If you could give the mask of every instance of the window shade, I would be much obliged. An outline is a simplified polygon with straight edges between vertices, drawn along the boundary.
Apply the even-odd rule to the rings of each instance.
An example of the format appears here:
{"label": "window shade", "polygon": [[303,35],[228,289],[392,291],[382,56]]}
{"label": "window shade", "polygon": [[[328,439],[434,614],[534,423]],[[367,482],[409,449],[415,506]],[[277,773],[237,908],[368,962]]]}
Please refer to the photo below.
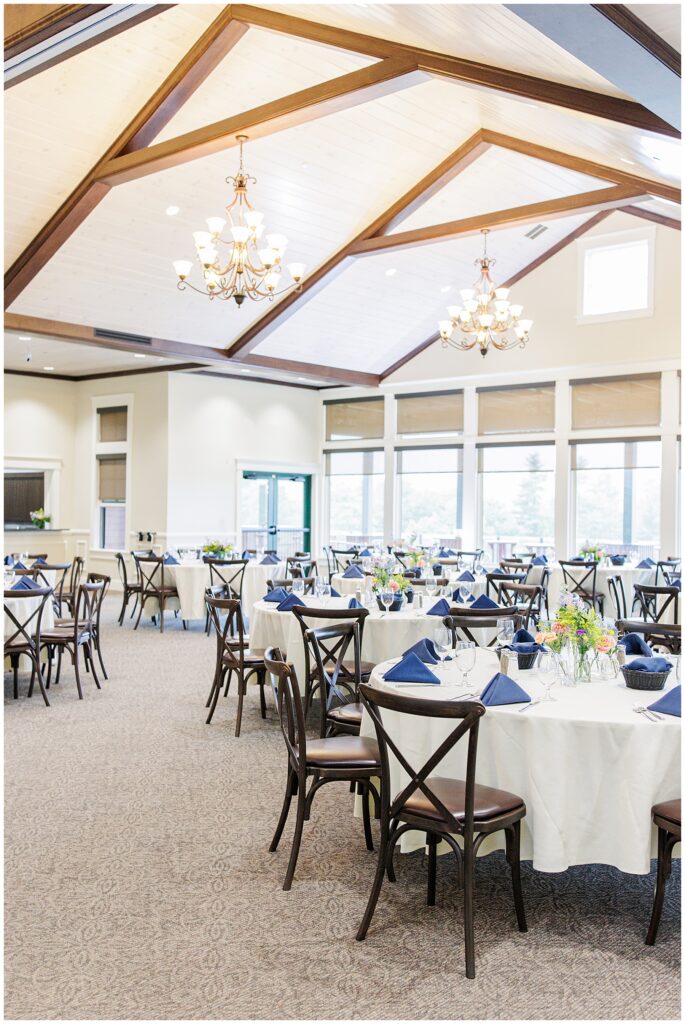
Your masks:
{"label": "window shade", "polygon": [[397,396],[397,433],[402,435],[415,434],[432,434],[461,433],[463,429],[463,392],[402,396]]}
{"label": "window shade", "polygon": [[4,510],[5,524],[31,524],[30,513],[44,507],[44,473],[14,473],[5,475],[4,480]]}
{"label": "window shade", "polygon": [[382,438],[384,434],[384,398],[344,402],[333,402],[325,404],[326,414],[326,440],[353,440],[373,438]]}
{"label": "window shade", "polygon": [[113,407],[98,410],[98,419],[99,423],[98,438],[99,442],[107,442],[126,441],[127,437],[127,407]]}
{"label": "window shade", "polygon": [[642,377],[572,382],[572,429],[591,429],[597,427],[656,426],[660,425],[660,376],[655,375]]}
{"label": "window shade", "polygon": [[555,393],[554,384],[538,387],[516,388],[478,391],[479,434],[497,433],[520,433],[554,430],[554,415]]}
{"label": "window shade", "polygon": [[375,474],[384,474],[384,450],[358,450],[356,451],[339,451],[326,453],[326,472],[328,476]]}
{"label": "window shade", "polygon": [[116,456],[98,456],[98,475],[99,479],[98,496],[100,501],[126,501],[126,456]]}

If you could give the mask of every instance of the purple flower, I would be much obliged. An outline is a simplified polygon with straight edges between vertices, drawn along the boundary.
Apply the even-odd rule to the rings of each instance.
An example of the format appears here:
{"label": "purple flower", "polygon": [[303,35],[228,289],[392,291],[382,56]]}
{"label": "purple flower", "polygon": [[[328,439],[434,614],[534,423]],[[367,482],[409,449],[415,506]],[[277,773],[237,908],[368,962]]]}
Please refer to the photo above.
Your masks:
{"label": "purple flower", "polygon": [[576,631],[577,635],[581,635],[586,634],[587,631],[584,629],[579,629],[577,630]]}

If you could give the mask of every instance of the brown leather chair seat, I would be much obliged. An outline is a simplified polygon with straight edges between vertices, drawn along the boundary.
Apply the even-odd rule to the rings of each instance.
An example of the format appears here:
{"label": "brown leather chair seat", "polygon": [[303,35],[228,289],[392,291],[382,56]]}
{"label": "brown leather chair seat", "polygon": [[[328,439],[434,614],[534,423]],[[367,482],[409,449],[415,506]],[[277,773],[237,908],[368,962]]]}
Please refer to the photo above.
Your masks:
{"label": "brown leather chair seat", "polygon": [[652,811],[652,816],[663,819],[667,822],[671,822],[676,826],[681,827],[681,799],[674,799],[668,801],[662,802],[653,806]]}
{"label": "brown leather chair seat", "polygon": [[[474,821],[482,821],[513,812],[520,808],[525,810],[525,805],[519,796],[502,790],[476,784],[474,799]],[[465,782],[437,776],[426,779],[426,785],[453,815],[457,820],[465,816]],[[420,790],[416,790],[405,802],[403,810],[410,814],[441,821],[443,816]]]}
{"label": "brown leather chair seat", "polygon": [[[243,649],[242,654],[243,660],[245,664],[261,664],[263,661],[263,654],[252,652],[248,649]],[[230,666],[233,663],[228,655],[224,654],[222,657],[222,662]],[[235,655],[236,659],[240,657],[239,651],[236,650]]]}
{"label": "brown leather chair seat", "polygon": [[363,707],[361,703],[348,703],[332,709],[327,713],[327,719],[333,723],[338,723],[347,727],[356,726],[359,728],[361,726]]}
{"label": "brown leather chair seat", "polygon": [[306,741],[306,763],[308,767],[333,768],[340,768],[351,764],[359,768],[373,768],[378,766],[380,771],[380,757],[377,743],[375,739],[348,735]]}

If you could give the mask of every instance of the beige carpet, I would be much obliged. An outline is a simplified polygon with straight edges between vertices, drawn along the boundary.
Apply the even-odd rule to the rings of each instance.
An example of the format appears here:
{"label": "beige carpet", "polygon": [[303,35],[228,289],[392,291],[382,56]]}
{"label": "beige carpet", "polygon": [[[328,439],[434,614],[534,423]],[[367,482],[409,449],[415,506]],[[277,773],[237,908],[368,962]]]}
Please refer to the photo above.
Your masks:
{"label": "beige carpet", "polygon": [[643,943],[651,904],[652,881],[597,865],[545,876],[524,865],[523,880],[530,931],[522,936],[515,929],[507,868],[500,854],[479,861],[476,900],[477,979],[464,978],[460,898],[450,860],[439,862],[438,907],[426,908],[423,854],[398,857],[398,885],[385,887],[366,943],[353,941],[373,876],[376,855],[367,853],[347,785],[326,787],[315,801],[292,892],[282,893],[291,827],[276,856],[267,851],[280,806],[285,775],[284,746],[272,711],[266,723],[259,718],[257,690],[250,690],[241,739],[233,738],[235,699],[221,700],[212,727],[204,726],[204,711],[214,647],[197,626],[187,633],[174,621],[163,636],[149,624],[136,632],[114,625],[115,601],[110,602],[104,645],[110,678],[99,693],[89,678],[79,703],[70,666],[45,709],[39,695],[27,701],[25,679],[17,703],[5,679],[6,1015],[11,1018],[406,1018],[673,1018],[679,1016],[679,865],[674,870],[657,946],[649,950]]}

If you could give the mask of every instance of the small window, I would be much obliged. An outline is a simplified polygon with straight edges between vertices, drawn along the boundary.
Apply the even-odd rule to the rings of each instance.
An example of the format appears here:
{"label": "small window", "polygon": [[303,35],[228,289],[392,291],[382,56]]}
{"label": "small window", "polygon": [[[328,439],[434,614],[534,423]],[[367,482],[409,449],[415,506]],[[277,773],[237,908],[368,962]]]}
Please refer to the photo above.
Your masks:
{"label": "small window", "polygon": [[610,378],[586,381],[571,381],[572,415],[572,430],[619,427],[658,426],[661,421],[660,398],[661,381],[659,375],[642,375],[637,377]]}
{"label": "small window", "polygon": [[103,442],[118,442],[127,440],[127,407],[112,407],[98,410],[98,441]]}
{"label": "small window", "polygon": [[326,427],[326,440],[353,440],[383,438],[384,434],[384,398],[375,398],[352,401],[334,401],[325,403]]}
{"label": "small window", "polygon": [[5,524],[15,526],[32,526],[30,513],[44,507],[45,495],[44,473],[7,473],[4,478],[4,508]]}
{"label": "small window", "polygon": [[579,322],[586,323],[635,317],[651,316],[653,303],[653,248],[654,232],[647,230],[623,232],[616,236],[606,236],[579,243],[580,263],[580,295]]}
{"label": "small window", "polygon": [[463,392],[443,392],[422,394],[402,395],[397,396],[397,434],[403,437],[428,437],[463,433]]}
{"label": "small window", "polygon": [[108,550],[120,550],[125,547],[126,491],[126,455],[97,455],[98,479],[99,533],[99,547]]}
{"label": "small window", "polygon": [[515,387],[499,389],[486,388],[478,391],[478,410],[479,434],[540,432],[553,431],[555,423],[555,389],[553,384],[534,387]]}

